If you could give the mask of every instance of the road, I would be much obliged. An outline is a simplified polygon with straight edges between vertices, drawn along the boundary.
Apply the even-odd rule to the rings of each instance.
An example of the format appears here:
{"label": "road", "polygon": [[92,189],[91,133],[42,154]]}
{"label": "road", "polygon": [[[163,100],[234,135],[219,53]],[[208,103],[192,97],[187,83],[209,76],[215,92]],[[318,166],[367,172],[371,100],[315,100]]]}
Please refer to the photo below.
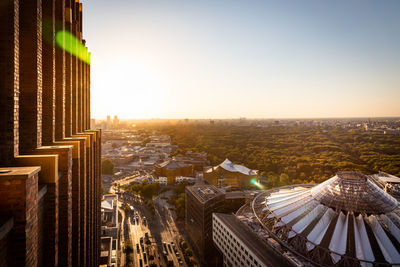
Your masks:
{"label": "road", "polygon": [[[178,241],[180,236],[173,219],[173,215],[168,208],[168,204],[159,198],[154,201],[155,203],[156,211],[153,218],[144,202],[132,194],[125,192],[122,196],[121,200],[125,202],[129,205],[133,206],[134,210],[125,215],[124,232],[124,236],[131,239],[134,250],[133,256],[134,266],[140,266],[140,261],[142,261],[142,266],[149,266],[150,263],[154,263],[158,266],[167,266],[167,261],[172,261],[174,266],[187,266],[184,262],[184,257],[178,246]],[[146,245],[146,232],[151,243],[150,245]],[[154,260],[149,261],[149,257],[151,254],[154,258]],[[137,247],[139,247],[139,254],[137,251]],[[126,232],[129,232],[127,237]]]}

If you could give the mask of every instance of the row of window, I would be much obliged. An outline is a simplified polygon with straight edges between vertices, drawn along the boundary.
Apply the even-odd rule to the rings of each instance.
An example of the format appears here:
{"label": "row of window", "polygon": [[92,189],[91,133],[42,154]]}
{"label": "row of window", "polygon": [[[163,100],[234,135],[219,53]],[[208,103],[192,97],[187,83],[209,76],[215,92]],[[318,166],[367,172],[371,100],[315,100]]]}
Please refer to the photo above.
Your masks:
{"label": "row of window", "polygon": [[256,267],[261,266],[253,256],[249,254],[248,250],[240,244],[232,234],[226,230],[218,220],[213,220],[214,235],[214,239],[219,246],[223,251],[224,255],[227,256],[232,263],[238,266],[254,266]]}

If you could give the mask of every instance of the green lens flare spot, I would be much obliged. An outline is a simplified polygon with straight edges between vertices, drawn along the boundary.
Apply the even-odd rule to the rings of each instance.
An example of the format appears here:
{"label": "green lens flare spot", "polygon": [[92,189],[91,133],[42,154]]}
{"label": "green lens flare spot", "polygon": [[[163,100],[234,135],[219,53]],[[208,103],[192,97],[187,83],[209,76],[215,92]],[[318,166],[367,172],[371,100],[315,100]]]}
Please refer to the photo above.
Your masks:
{"label": "green lens flare spot", "polygon": [[88,64],[90,64],[90,54],[85,46],[71,33],[67,31],[58,31],[56,35],[56,42],[59,47],[69,53],[75,56],[81,60]]}

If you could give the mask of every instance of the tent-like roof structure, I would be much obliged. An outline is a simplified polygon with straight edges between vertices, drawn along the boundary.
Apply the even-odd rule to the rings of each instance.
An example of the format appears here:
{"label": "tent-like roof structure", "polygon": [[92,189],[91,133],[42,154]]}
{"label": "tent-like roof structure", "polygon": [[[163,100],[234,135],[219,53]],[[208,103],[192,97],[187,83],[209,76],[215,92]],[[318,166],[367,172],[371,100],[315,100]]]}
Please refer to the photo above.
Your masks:
{"label": "tent-like roof structure", "polygon": [[217,166],[210,169],[209,171],[218,170],[216,169],[221,168],[227,171],[232,172],[238,172],[247,175],[257,175],[258,171],[256,170],[252,170],[242,165],[236,164],[235,164],[228,159],[224,159],[226,160]]}
{"label": "tent-like roof structure", "polygon": [[373,266],[377,264],[388,265],[395,265],[400,264],[400,209],[398,201],[375,184],[368,176],[354,172],[339,172],[332,178],[316,186],[299,185],[284,187],[266,191],[260,194],[253,200],[252,207],[254,213],[265,229],[282,245],[292,252],[316,265],[328,266],[332,265],[363,266]]}

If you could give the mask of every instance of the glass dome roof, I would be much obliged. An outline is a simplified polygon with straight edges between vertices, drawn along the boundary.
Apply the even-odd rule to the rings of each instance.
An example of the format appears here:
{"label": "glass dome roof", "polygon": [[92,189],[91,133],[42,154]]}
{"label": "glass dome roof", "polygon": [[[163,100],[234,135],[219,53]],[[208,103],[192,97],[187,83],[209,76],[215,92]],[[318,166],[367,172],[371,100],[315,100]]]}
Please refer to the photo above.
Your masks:
{"label": "glass dome roof", "polygon": [[298,185],[284,187],[266,191],[258,195],[252,202],[252,210],[262,225],[275,239],[289,250],[317,265],[328,266],[332,265],[373,266],[377,263],[384,265],[400,264],[400,210],[398,201],[375,184],[368,176],[355,172],[339,172],[332,178],[316,186]]}

